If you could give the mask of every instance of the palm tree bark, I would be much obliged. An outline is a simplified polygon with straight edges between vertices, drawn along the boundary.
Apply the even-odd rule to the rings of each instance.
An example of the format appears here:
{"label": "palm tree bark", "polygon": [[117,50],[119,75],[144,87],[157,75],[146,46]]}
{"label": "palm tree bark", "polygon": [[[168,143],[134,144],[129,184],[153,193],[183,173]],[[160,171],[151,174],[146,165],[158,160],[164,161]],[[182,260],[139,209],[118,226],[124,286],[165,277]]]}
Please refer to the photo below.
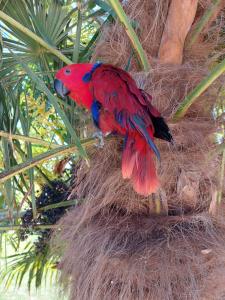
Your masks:
{"label": "palm tree bark", "polygon": [[172,0],[170,6],[168,15],[164,30],[158,55],[160,63],[177,64],[182,64],[183,54],[184,42],[194,20],[197,8],[198,0]]}

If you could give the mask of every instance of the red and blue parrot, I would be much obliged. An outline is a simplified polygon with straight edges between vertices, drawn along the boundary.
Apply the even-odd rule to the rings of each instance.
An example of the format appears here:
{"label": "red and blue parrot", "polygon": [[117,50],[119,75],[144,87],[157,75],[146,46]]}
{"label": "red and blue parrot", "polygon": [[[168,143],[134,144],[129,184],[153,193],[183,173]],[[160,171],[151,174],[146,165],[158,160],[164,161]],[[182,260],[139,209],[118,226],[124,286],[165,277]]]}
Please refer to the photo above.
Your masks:
{"label": "red and blue parrot", "polygon": [[156,137],[171,142],[172,138],[168,127],[161,115],[151,103],[152,97],[146,92],[138,88],[134,80],[128,73],[121,69],[111,65],[98,63],[94,64],[87,63],[83,64],[74,64],[66,66],[58,71],[54,82],[54,86],[57,93],[63,97],[69,95],[77,104],[85,107],[91,112],[94,124],[105,134],[110,132],[115,133],[124,137],[124,147],[122,155],[122,174],[123,178],[131,179],[132,184],[135,191],[143,196],[147,196],[157,191],[159,183],[153,158],[153,153],[160,161],[160,154],[153,140]]}

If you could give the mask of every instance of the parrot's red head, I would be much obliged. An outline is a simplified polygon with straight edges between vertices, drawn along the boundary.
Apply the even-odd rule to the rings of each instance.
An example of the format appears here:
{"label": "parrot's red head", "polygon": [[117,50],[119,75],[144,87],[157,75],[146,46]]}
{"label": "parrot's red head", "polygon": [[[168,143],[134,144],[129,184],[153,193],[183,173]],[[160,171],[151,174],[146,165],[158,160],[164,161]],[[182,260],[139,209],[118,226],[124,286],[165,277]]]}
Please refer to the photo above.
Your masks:
{"label": "parrot's red head", "polygon": [[69,95],[74,101],[83,106],[90,109],[93,101],[93,98],[90,92],[88,80],[85,80],[85,76],[87,77],[88,74],[90,74],[95,64],[72,64],[64,67],[57,72],[55,81],[54,82],[54,87],[57,93],[63,97]]}

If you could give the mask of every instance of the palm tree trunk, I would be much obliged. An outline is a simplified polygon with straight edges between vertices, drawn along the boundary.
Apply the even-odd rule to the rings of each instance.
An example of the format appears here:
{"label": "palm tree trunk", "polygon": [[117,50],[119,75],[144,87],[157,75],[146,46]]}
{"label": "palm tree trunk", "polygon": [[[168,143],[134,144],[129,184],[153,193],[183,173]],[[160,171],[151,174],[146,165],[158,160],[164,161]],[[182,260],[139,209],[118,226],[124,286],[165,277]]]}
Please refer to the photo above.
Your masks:
{"label": "palm tree trunk", "polygon": [[184,1],[176,0],[172,0],[164,30],[158,55],[160,63],[169,64],[181,64],[183,59],[183,52],[185,40],[188,33],[194,20],[197,9],[198,0],[182,0]]}

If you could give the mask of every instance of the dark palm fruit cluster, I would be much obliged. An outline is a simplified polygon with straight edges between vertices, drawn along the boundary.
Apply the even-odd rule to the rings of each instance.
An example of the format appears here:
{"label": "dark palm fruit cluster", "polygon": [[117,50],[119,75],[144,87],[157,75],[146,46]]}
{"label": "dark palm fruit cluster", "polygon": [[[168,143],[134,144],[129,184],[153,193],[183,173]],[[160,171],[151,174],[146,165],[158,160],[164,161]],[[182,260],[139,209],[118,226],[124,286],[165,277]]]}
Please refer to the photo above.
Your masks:
{"label": "dark palm fruit cluster", "polygon": [[47,229],[39,232],[39,235],[37,239],[34,243],[35,248],[35,252],[38,256],[39,253],[44,254],[48,249],[49,242],[51,234],[51,230]]}
{"label": "dark palm fruit cluster", "polygon": [[32,230],[32,225],[53,225],[63,216],[70,206],[64,207],[55,208],[46,210],[41,210],[41,208],[67,200],[68,194],[68,187],[65,182],[57,180],[53,180],[48,186],[47,184],[43,186],[41,194],[36,198],[36,204],[38,215],[36,219],[33,218],[32,206],[30,204],[30,208],[26,210],[25,214],[21,218],[22,226],[26,228],[25,230],[21,230],[20,235],[20,239],[24,240],[30,235],[36,234],[38,237],[34,243],[35,247],[35,251],[39,253],[44,251],[48,244],[50,237],[51,229],[37,230]]}
{"label": "dark palm fruit cluster", "polygon": [[[68,196],[68,188],[67,186],[64,182],[56,180],[51,182],[51,186],[47,185],[43,186],[42,192],[38,198],[37,196],[36,203],[37,209],[39,209],[47,206],[53,204],[61,202],[66,200]],[[65,212],[66,208],[64,207],[59,207],[61,208],[56,208],[47,210],[45,211],[41,211],[39,218],[38,217],[39,224],[55,224],[61,217]]]}

